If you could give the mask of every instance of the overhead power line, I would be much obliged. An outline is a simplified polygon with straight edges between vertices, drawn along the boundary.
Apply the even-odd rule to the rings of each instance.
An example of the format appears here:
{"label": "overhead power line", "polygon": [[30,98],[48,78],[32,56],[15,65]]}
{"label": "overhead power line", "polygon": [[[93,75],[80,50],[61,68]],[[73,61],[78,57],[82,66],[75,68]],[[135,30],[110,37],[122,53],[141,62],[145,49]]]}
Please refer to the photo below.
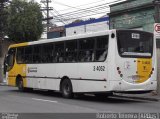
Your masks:
{"label": "overhead power line", "polygon": [[[56,14],[61,16],[58,11],[53,8],[53,10]],[[66,24],[62,19],[59,19],[65,26]],[[55,15],[55,17],[56,17],[56,16]]]}
{"label": "overhead power line", "polygon": [[[109,8],[109,5],[114,4],[118,2],[127,1],[125,0],[117,0],[115,1],[101,4],[91,7],[80,9],[79,7],[78,9],[82,10],[86,10],[90,8],[98,7],[103,5],[107,5],[107,8]],[[64,5],[72,8],[76,8],[78,7],[75,7],[68,5],[61,3],[61,6],[63,4]],[[76,11],[69,12],[61,14],[61,15],[66,14],[67,14],[79,11],[80,10],[76,10]],[[55,2],[58,3],[60,2]]]}
{"label": "overhead power line", "polygon": [[[80,16],[79,17],[67,18],[63,18],[62,17],[63,21],[68,21],[77,19],[84,18],[88,16],[89,17],[94,15],[98,15],[96,13],[92,13],[94,14]],[[101,12],[98,14],[103,14],[107,12]],[[55,18],[54,20],[56,20]]]}
{"label": "overhead power line", "polygon": [[[58,2],[54,1],[53,2],[63,6],[65,6],[79,10],[84,10],[81,8],[72,6]],[[107,6],[108,8],[110,7],[108,6]],[[93,12],[95,12],[94,10]]]}
{"label": "overhead power line", "polygon": [[106,7],[102,7],[93,9],[92,10],[98,11],[96,12],[89,12],[83,11],[71,14],[61,15],[59,16],[59,15],[55,17],[63,17],[66,18],[70,17],[79,16],[86,14],[94,14],[92,13],[96,14],[100,14],[101,12],[105,12],[106,13],[110,11],[107,9],[104,8]]}
{"label": "overhead power line", "polygon": [[108,3],[103,3],[105,4],[98,5],[91,7],[87,8],[74,11],[66,13],[60,14],[61,16],[65,17],[69,17],[82,14],[90,12],[94,12],[98,10],[98,14],[100,10],[103,10],[104,13],[105,9],[107,12],[109,8],[109,4],[111,4],[115,3],[119,1],[125,1],[123,0],[116,0],[116,1]]}
{"label": "overhead power line", "polygon": [[114,4],[118,2],[121,2],[125,0],[115,0],[117,1],[109,2],[105,3],[90,7],[81,9],[82,8],[75,7],[68,5],[55,1],[53,2],[64,6],[65,6],[76,9],[77,9],[79,10],[75,10],[71,12],[68,12],[60,14],[59,12],[54,10],[54,11],[56,15],[53,16],[54,19],[52,20],[55,22],[59,22],[57,21],[63,22],[61,21],[65,22],[70,21],[75,19],[86,18],[84,17],[89,17],[97,15],[102,14],[109,12],[110,12],[110,10],[109,5]]}
{"label": "overhead power line", "polygon": [[[82,5],[79,5],[75,7],[82,7],[82,6],[87,6],[92,4],[98,3],[106,0],[99,0],[100,1],[92,2],[92,3],[82,4]],[[67,11],[71,9],[63,9],[63,10],[59,10],[61,13],[62,11]],[[57,2],[57,1],[56,2]],[[57,4],[58,4],[58,3]],[[70,8],[70,7],[69,7]]]}
{"label": "overhead power line", "polygon": [[[107,14],[107,10],[109,13],[109,9],[107,8],[106,10],[106,6],[102,6],[102,7],[91,8],[87,8],[88,10],[79,11],[68,14],[60,14],[60,16],[58,15],[57,17],[67,17],[80,16],[86,14],[94,14],[92,13],[97,14],[99,14],[101,12],[106,12]],[[93,12],[93,11],[97,11],[98,12]]]}
{"label": "overhead power line", "polygon": [[93,12],[97,12],[91,9],[93,9],[98,8],[102,6],[105,6],[108,10],[109,8],[110,7],[105,4],[100,4],[102,5],[97,5],[92,7],[80,9],[75,11],[70,12],[61,14],[62,15],[66,15],[67,14],[68,15],[78,13],[84,11],[82,12],[86,11],[84,12],[88,11]]}
{"label": "overhead power line", "polygon": [[[53,3],[57,3],[61,5],[73,8],[78,9],[78,11],[89,12],[93,12],[97,13],[97,10],[87,9],[83,9],[76,7],[75,7],[61,3],[53,1],[55,2]],[[109,6],[104,6],[107,8],[109,8]],[[92,6],[91,8],[93,8]],[[100,6],[101,6],[101,5],[100,4]],[[61,16],[62,16],[62,15],[61,14]]]}

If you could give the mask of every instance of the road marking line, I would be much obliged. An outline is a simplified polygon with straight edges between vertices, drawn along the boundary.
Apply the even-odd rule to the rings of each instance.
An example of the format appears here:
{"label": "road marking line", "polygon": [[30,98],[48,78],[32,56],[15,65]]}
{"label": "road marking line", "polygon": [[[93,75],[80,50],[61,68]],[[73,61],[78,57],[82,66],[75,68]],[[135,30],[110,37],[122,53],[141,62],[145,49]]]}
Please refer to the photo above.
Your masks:
{"label": "road marking line", "polygon": [[59,103],[57,101],[47,100],[35,98],[31,98],[34,100],[41,101],[48,102]]}

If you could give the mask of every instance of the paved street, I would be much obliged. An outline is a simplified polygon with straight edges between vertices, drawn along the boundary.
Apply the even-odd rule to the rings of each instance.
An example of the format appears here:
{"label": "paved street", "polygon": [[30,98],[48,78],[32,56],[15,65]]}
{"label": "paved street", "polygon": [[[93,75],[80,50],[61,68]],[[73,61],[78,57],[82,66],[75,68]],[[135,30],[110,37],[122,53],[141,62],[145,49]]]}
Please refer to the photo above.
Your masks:
{"label": "paved street", "polygon": [[23,92],[19,92],[16,87],[0,86],[0,112],[4,112],[4,113],[8,112],[13,113],[96,113],[100,112],[113,113],[124,113],[137,112],[135,113],[144,112],[154,112],[158,113],[160,108],[160,102],[158,101],[152,101],[145,99],[144,100],[136,99],[129,98],[111,97],[104,99],[100,98],[98,99],[93,96],[85,96],[80,98],[70,99],[63,99],[59,93],[51,93],[44,91]]}

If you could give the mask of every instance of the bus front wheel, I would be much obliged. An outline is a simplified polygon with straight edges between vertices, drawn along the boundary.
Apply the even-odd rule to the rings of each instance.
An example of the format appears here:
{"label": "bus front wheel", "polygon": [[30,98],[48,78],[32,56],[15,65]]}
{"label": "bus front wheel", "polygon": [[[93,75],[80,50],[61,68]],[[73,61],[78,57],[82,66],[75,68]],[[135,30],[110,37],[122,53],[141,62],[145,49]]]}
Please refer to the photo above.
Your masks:
{"label": "bus front wheel", "polygon": [[61,89],[62,95],[64,98],[69,98],[67,99],[72,98],[73,98],[73,93],[71,81],[69,79],[65,79],[65,81],[64,79],[61,85]]}
{"label": "bus front wheel", "polygon": [[17,86],[19,91],[24,91],[23,80],[22,78],[18,77],[17,81],[18,79],[17,84]]}

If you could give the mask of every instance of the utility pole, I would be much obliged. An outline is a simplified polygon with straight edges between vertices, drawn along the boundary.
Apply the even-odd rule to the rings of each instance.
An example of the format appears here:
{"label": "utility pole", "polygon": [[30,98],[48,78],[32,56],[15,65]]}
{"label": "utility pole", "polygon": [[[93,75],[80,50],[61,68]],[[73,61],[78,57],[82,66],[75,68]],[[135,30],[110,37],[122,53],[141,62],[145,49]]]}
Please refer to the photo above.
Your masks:
{"label": "utility pole", "polygon": [[47,33],[49,30],[49,2],[52,2],[48,0],[47,1]]}
{"label": "utility pole", "polygon": [[[160,52],[159,54],[160,49],[158,45],[159,43],[157,42],[160,42],[160,39],[158,38],[156,38],[157,46],[158,46],[157,49],[157,62],[158,60],[157,65],[157,71],[158,69],[157,74],[157,93],[160,94],[160,61],[159,63],[160,57]],[[153,2],[155,9],[155,16],[154,14],[155,23],[160,23],[160,0],[154,0]]]}
{"label": "utility pole", "polygon": [[153,3],[155,7],[155,14],[154,18],[156,23],[160,23],[160,0],[154,0]]}
{"label": "utility pole", "polygon": [[47,26],[47,33],[49,31],[49,27],[50,25],[49,21],[54,18],[52,17],[50,17],[49,14],[50,10],[54,10],[53,9],[52,7],[49,7],[49,3],[51,3],[51,0],[42,0],[41,3],[42,3],[46,6],[44,7],[43,8],[42,6],[41,11],[46,12],[44,11],[48,12],[46,14],[46,18],[43,19],[43,21],[47,21],[46,28]]}

